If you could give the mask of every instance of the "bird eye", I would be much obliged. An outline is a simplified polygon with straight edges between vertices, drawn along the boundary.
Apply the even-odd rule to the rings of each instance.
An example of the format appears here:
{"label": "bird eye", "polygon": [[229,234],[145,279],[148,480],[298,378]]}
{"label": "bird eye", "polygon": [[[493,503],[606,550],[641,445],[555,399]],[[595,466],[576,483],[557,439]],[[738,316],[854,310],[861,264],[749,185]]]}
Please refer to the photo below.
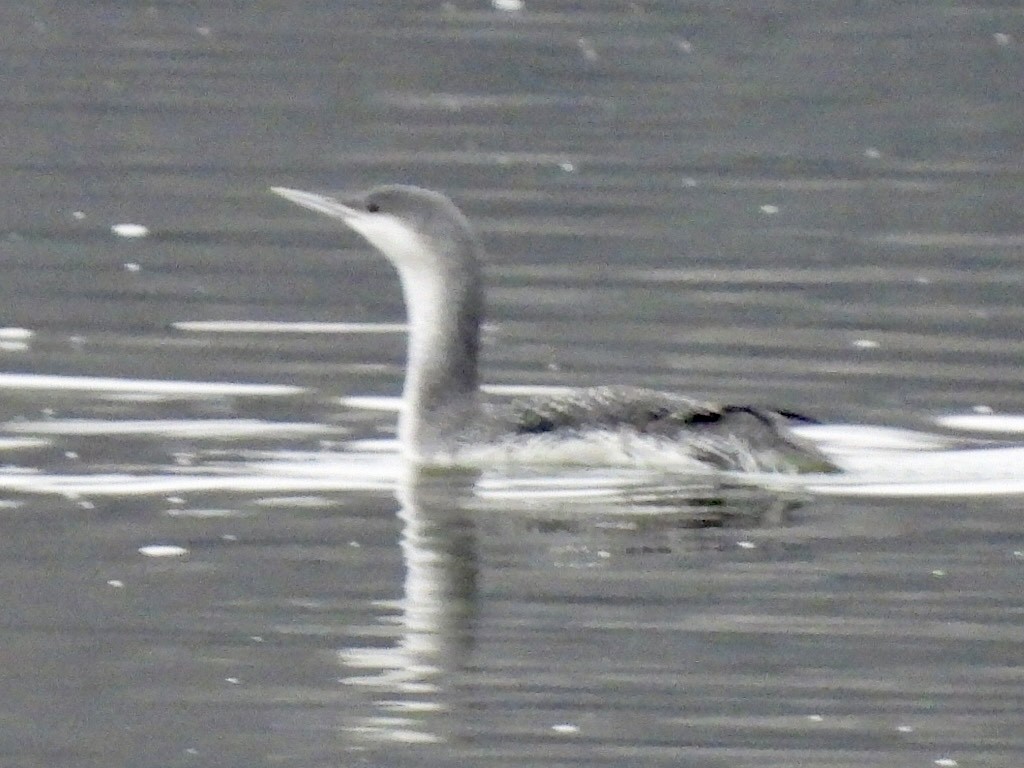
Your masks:
{"label": "bird eye", "polygon": [[380,207],[378,203],[374,202],[371,202],[366,205],[366,210],[371,213],[375,213],[379,211]]}

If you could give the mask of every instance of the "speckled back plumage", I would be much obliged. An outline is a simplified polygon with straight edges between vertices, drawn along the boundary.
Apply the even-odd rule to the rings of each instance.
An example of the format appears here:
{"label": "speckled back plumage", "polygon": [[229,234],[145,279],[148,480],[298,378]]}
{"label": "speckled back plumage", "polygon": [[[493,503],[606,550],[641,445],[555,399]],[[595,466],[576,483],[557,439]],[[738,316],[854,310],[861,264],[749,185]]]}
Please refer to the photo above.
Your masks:
{"label": "speckled back plumage", "polygon": [[494,440],[503,434],[527,444],[532,440],[569,440],[585,435],[627,435],[639,442],[643,440],[664,447],[670,443],[696,460],[721,469],[738,470],[775,469],[790,466],[801,471],[832,471],[833,465],[812,446],[788,432],[786,424],[791,420],[809,421],[796,415],[750,406],[723,406],[676,394],[643,388],[607,386],[575,390],[561,395],[521,398],[501,403],[491,402],[484,407]]}

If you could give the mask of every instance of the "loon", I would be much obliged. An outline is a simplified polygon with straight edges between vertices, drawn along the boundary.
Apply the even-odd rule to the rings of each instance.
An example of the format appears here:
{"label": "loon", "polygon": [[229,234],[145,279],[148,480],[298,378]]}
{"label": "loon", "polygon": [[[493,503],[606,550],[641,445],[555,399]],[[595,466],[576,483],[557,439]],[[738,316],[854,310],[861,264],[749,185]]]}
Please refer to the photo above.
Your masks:
{"label": "loon", "polygon": [[480,262],[483,247],[465,215],[442,193],[412,186],[386,184],[350,199],[276,186],[270,191],[300,206],[339,220],[364,238],[398,270],[409,320],[408,362],[397,435],[404,457],[415,464],[447,466],[488,464],[492,462],[594,464],[678,468],[683,471],[830,472],[836,469],[822,453],[790,431],[790,424],[812,421],[793,413],[749,406],[721,405],[645,388],[612,386],[575,389],[567,393],[510,400],[490,397],[479,388],[478,355],[485,301]]}

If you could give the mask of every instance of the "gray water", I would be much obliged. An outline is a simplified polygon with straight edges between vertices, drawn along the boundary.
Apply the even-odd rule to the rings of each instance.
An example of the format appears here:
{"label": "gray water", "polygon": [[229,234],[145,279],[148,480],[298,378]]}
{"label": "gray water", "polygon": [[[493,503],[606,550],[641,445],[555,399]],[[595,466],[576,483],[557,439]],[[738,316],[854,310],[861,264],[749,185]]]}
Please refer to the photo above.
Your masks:
{"label": "gray water", "polygon": [[[599,472],[572,475],[573,495],[542,494],[544,478],[410,478],[379,442],[393,437],[394,415],[343,398],[400,393],[405,337],[393,328],[215,329],[203,321],[402,323],[397,276],[357,238],[268,194],[271,184],[324,190],[398,180],[447,190],[478,225],[489,253],[484,379],[501,385],[642,384],[728,401],[783,406],[836,422],[933,430],[943,414],[1022,414],[1021,255],[1024,244],[1024,14],[1016,3],[541,3],[505,13],[485,2],[289,3],[17,3],[0,8],[4,86],[0,159],[0,517],[0,763],[6,766],[331,766],[370,765],[1019,766],[1024,758],[1024,531],[1019,494],[844,497],[646,482],[613,497],[587,497],[610,480]],[[148,237],[118,237],[111,226],[144,224]]]}

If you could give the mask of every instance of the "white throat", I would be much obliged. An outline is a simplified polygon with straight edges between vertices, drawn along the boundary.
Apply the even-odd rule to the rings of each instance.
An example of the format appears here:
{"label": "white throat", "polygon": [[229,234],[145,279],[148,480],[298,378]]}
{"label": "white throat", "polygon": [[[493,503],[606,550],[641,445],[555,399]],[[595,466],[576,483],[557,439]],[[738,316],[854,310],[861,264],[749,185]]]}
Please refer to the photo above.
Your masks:
{"label": "white throat", "polygon": [[409,330],[407,367],[399,429],[399,440],[408,450],[437,451],[446,436],[459,433],[459,428],[477,415],[477,344],[483,304],[475,260],[452,259],[436,252],[434,244],[390,217],[381,217],[381,222],[358,227],[358,231],[387,256],[399,273],[408,319]]}
{"label": "white throat", "polygon": [[382,253],[400,270],[407,268],[429,267],[431,247],[421,236],[397,217],[382,213],[367,214],[360,211],[346,219],[346,223]]}

